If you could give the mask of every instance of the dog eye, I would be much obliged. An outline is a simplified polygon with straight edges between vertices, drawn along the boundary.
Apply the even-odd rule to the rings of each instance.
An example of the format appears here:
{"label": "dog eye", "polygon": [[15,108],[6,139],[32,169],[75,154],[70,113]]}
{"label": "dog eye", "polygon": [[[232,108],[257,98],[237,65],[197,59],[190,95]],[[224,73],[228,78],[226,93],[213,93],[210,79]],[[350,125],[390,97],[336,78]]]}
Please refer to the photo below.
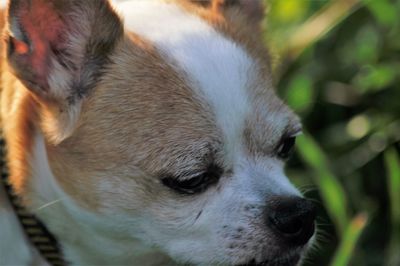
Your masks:
{"label": "dog eye", "polygon": [[217,168],[212,168],[204,173],[186,180],[182,180],[175,177],[168,177],[162,179],[162,183],[166,186],[180,193],[185,194],[195,194],[203,192],[211,185],[217,183],[221,175],[221,171]]}
{"label": "dog eye", "polygon": [[277,155],[281,158],[283,159],[287,159],[290,157],[294,150],[294,148],[296,137],[294,136],[290,137],[288,137],[283,139],[280,144],[277,151]]}

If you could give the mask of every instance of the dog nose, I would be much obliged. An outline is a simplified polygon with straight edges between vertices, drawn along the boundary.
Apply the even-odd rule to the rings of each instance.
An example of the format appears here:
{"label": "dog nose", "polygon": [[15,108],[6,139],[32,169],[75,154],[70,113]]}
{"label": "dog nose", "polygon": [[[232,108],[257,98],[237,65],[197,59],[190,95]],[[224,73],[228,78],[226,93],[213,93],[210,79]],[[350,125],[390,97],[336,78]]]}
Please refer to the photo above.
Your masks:
{"label": "dog nose", "polygon": [[288,243],[294,245],[305,245],[314,233],[314,223],[316,215],[316,210],[314,204],[308,200],[298,197],[276,197],[267,204],[267,223],[271,229]]}

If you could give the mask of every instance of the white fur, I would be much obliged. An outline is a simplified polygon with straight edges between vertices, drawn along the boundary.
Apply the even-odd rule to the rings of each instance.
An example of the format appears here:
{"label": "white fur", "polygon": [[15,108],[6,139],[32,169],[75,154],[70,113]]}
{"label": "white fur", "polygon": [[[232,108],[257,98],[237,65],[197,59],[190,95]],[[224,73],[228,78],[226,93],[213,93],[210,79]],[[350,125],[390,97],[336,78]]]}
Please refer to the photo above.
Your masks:
{"label": "white fur", "polygon": [[245,119],[250,110],[249,97],[247,93],[248,88],[255,77],[253,75],[256,64],[248,54],[236,43],[228,39],[218,32],[205,21],[185,11],[176,4],[157,1],[142,0],[123,2],[118,6],[120,11],[125,16],[125,27],[153,43],[170,63],[180,72],[184,72],[189,82],[199,96],[204,98],[210,105],[215,114],[217,122],[225,137],[225,146],[227,150],[227,155],[231,155],[239,142]]}

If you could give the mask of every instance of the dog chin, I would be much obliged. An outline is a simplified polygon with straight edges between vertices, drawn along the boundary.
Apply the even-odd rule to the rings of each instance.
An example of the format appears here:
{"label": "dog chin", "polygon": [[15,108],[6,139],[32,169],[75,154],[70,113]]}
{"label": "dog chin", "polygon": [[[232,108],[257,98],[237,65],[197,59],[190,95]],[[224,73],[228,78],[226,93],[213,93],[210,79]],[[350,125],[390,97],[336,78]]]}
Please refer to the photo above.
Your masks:
{"label": "dog chin", "polygon": [[251,260],[243,264],[236,265],[239,266],[292,266],[299,265],[299,263],[301,259],[301,255],[300,253],[296,253],[289,256],[287,255],[279,257],[269,259],[259,262],[258,262],[254,259]]}
{"label": "dog chin", "polygon": [[269,258],[265,259],[265,258],[260,260],[255,258],[234,265],[237,266],[293,266],[300,265],[302,260],[302,258],[307,249],[308,245],[305,246],[291,250],[282,248],[279,253],[277,253],[274,255],[269,256]]}

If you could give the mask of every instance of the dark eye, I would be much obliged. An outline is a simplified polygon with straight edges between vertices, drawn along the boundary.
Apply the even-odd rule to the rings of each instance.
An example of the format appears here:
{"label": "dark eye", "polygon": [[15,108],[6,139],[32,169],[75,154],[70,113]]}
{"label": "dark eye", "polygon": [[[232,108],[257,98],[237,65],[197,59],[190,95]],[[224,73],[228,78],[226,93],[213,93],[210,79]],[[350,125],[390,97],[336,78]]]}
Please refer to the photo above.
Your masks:
{"label": "dark eye", "polygon": [[278,148],[277,153],[278,156],[283,159],[287,159],[290,157],[294,150],[294,148],[296,137],[292,136],[294,137],[287,137],[282,140]]}
{"label": "dark eye", "polygon": [[180,193],[185,194],[193,194],[200,193],[204,191],[211,185],[217,183],[221,175],[222,171],[217,167],[210,167],[208,171],[204,173],[197,176],[192,177],[188,179],[181,179],[174,177],[168,177],[162,179],[162,183],[166,186]]}

